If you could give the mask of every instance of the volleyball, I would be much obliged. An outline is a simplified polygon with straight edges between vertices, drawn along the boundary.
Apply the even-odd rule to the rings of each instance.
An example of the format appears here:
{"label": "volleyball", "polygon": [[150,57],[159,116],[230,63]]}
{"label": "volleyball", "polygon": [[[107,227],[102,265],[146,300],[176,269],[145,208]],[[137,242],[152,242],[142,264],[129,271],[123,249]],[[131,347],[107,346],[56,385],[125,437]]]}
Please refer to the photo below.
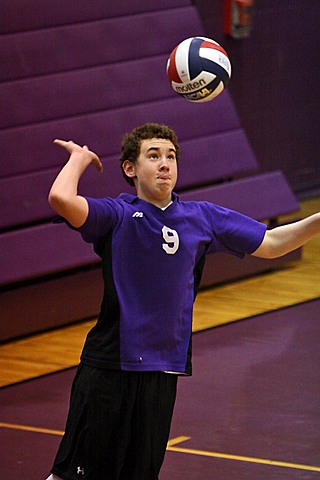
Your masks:
{"label": "volleyball", "polygon": [[231,77],[231,64],[227,53],[218,43],[211,39],[197,36],[186,39],[177,45],[171,53],[167,63],[167,75],[170,83],[174,91],[183,98],[189,101],[198,103],[210,101],[219,95],[226,87]]}

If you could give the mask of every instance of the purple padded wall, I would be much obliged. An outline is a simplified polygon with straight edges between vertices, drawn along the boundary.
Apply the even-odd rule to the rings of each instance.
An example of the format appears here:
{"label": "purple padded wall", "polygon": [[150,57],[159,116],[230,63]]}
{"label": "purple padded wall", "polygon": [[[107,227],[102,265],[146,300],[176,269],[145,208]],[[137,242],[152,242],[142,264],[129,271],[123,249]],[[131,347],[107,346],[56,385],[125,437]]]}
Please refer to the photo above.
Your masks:
{"label": "purple padded wall", "polygon": [[[0,140],[5,158],[10,158],[10,162],[4,162],[1,166],[1,177],[41,170],[61,166],[65,160],[65,154],[52,144],[54,138],[63,137],[67,139],[72,138],[80,143],[86,143],[101,156],[119,155],[120,143],[123,133],[146,121],[156,121],[169,124],[175,128],[181,143],[187,139],[213,136],[224,133],[228,134],[232,131],[242,129],[233,105],[226,91],[215,102],[196,106],[182,100],[170,92],[168,85],[168,97],[146,102],[139,102],[132,105],[81,114],[64,118],[62,114],[60,118],[50,121],[45,121],[0,131]],[[255,162],[254,155],[251,151],[251,161]],[[88,95],[93,94],[89,88]],[[187,123],[186,118],[191,118]]]}
{"label": "purple padded wall", "polygon": [[54,7],[51,0],[15,0],[2,1],[0,7],[0,15],[2,20],[0,24],[0,33],[11,33],[34,30],[73,24],[84,22],[99,21],[104,18],[110,18],[122,16],[135,15],[148,12],[166,10],[190,6],[190,0],[149,0],[145,2],[134,0],[127,0],[124,2],[97,0],[93,3],[86,0],[79,0],[75,3],[67,2],[64,0],[54,0]]}
{"label": "purple padded wall", "polygon": [[[53,145],[54,138],[72,139],[81,144],[87,144],[100,155],[105,167],[103,175],[89,168],[80,184],[80,193],[95,196],[116,196],[122,191],[132,191],[123,180],[118,164],[119,146],[123,133],[142,123],[152,121],[171,125],[177,132],[182,149],[182,158],[177,192],[197,197],[198,192],[225,198],[237,209],[243,178],[249,178],[248,201],[255,205],[253,216],[262,220],[266,211],[273,217],[279,214],[277,203],[279,197],[284,197],[282,214],[298,209],[284,178],[275,173],[279,188],[275,196],[266,200],[268,206],[262,206],[255,195],[255,188],[268,190],[271,180],[258,175],[259,166],[228,92],[224,92],[213,102],[196,106],[179,98],[170,87],[165,74],[166,60],[173,47],[185,37],[202,34],[203,29],[193,2],[182,0],[107,2],[77,0],[77,9],[73,2],[42,0],[4,0],[0,7],[1,24],[0,51],[0,110],[0,139],[2,158],[0,170],[0,254],[3,309],[3,322],[11,324],[10,331],[1,333],[1,338],[26,334],[31,331],[47,328],[98,313],[99,304],[85,301],[73,311],[64,312],[63,302],[68,302],[68,292],[64,287],[65,275],[72,277],[77,285],[87,285],[87,295],[96,290],[95,281],[84,282],[84,278],[99,279],[95,272],[97,261],[90,246],[83,243],[78,236],[63,226],[50,223],[54,214],[47,204],[47,196],[51,183],[68,156],[64,151]],[[28,330],[30,311],[35,313],[32,326]],[[53,298],[60,298],[61,306],[52,307]],[[216,270],[213,281],[217,282],[220,274]]]}

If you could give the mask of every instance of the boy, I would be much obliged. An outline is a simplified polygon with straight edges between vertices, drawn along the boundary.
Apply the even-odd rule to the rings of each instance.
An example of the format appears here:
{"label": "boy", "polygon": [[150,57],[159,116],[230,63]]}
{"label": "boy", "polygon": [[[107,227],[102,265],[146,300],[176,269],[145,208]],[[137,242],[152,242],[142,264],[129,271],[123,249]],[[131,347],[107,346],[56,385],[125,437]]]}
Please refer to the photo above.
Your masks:
{"label": "boy", "polygon": [[86,147],[59,140],[54,141],[69,152],[70,158],[55,180],[49,195],[50,206],[87,240],[93,243],[96,253],[101,257],[105,288],[101,309],[97,323],[89,333],[81,355],[81,362],[73,385],[66,431],[55,460],[50,479],[74,480],[79,478],[94,480],[157,480],[164,457],[175,400],[178,375],[191,375],[191,340],[193,303],[196,295],[206,254],[223,251],[242,257],[247,254],[265,258],[275,258],[301,246],[320,231],[320,215],[316,214],[298,222],[266,231],[265,225],[233,211],[205,202],[181,202],[173,190],[176,184],[180,150],[176,136],[171,128],[156,124],[145,124],[124,137],[120,163],[124,177],[136,190],[136,195],[123,194],[116,198],[93,199],[78,195],[78,182],[91,162],[101,173],[102,165],[98,157]]}

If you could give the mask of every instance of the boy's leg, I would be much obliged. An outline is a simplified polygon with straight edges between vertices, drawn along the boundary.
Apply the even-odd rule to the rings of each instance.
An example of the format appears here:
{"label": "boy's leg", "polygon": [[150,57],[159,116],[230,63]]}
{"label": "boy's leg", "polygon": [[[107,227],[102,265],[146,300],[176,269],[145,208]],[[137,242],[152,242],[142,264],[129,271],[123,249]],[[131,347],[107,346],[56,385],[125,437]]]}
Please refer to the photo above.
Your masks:
{"label": "boy's leg", "polygon": [[80,365],[72,387],[71,398],[66,430],[59,447],[51,472],[62,478],[77,480],[81,478],[93,480],[106,480],[118,478],[116,473],[122,462],[118,458],[123,448],[126,452],[127,445],[119,445],[118,434],[123,394],[121,371],[104,370]]}
{"label": "boy's leg", "polygon": [[136,403],[135,409],[133,413],[131,439],[122,473],[120,477],[123,480],[157,480],[164,458],[169,435],[176,395],[177,379],[177,375],[160,372],[142,372],[139,373]]}

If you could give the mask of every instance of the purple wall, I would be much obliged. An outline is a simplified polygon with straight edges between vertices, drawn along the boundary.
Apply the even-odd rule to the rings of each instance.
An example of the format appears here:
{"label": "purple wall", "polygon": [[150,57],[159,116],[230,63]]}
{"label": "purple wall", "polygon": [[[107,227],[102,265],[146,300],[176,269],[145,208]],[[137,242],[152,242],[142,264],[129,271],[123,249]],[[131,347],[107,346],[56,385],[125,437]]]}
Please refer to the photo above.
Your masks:
{"label": "purple wall", "polygon": [[263,171],[278,169],[282,170],[297,195],[301,198],[320,192],[320,136],[318,132],[319,126],[320,96],[318,75],[320,68],[319,48],[320,0],[256,0],[254,8],[253,29],[250,38],[237,40],[224,36],[222,32],[223,18],[223,0],[195,0],[207,35],[217,40],[226,48],[231,58],[233,67],[233,76],[229,89],[238,111],[242,125],[245,129],[258,161]]}
{"label": "purple wall", "polygon": [[[0,27],[0,111],[4,113],[0,119],[0,141],[3,160],[0,164],[0,283],[3,288],[0,297],[3,330],[0,337],[6,339],[96,315],[100,309],[96,293],[100,280],[97,268],[98,260],[91,247],[63,225],[52,224],[53,212],[47,203],[47,193],[54,178],[66,159],[66,153],[52,144],[53,138],[73,139],[81,144],[87,144],[99,154],[106,168],[100,177],[90,168],[80,184],[80,193],[96,196],[115,196],[126,187],[118,164],[119,146],[123,133],[147,121],[170,124],[177,132],[183,154],[183,165],[177,189],[181,195],[215,202],[262,220],[275,221],[278,216],[298,211],[299,205],[277,162],[268,164],[268,173],[263,172],[251,147],[230,96],[235,86],[241,86],[241,69],[236,67],[238,48],[252,43],[228,43],[227,47],[233,59],[236,74],[230,90],[223,93],[213,102],[197,105],[185,101],[174,94],[165,77],[165,66],[171,48],[184,38],[205,33],[194,4],[189,0],[159,0],[115,2],[78,0],[76,11],[73,3],[62,0],[4,0],[0,7],[0,16],[3,20]],[[278,263],[259,264],[243,261],[240,265],[217,259],[207,260],[203,286],[279,267]],[[215,1],[215,22],[222,23],[222,10]],[[74,287],[85,293],[79,296],[70,292]],[[147,36],[148,42],[141,43],[141,31]],[[260,94],[255,101],[259,108]],[[258,128],[260,136],[266,131]]]}

